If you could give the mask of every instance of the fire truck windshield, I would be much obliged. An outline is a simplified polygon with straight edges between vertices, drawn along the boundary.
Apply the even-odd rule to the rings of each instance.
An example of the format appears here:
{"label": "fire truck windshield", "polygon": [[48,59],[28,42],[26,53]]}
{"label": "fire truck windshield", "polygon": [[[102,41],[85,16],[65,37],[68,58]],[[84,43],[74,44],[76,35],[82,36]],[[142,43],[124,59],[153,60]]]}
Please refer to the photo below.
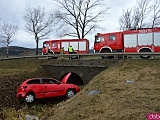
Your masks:
{"label": "fire truck windshield", "polygon": [[103,42],[104,41],[104,37],[100,36],[101,37],[95,36],[95,43]]}

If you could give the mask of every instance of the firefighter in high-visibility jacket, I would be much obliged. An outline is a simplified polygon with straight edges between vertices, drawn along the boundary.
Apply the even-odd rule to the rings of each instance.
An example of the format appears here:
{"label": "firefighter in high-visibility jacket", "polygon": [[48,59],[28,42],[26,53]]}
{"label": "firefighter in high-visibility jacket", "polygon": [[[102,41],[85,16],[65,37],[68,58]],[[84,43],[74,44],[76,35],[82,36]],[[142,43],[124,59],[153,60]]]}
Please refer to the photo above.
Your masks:
{"label": "firefighter in high-visibility jacket", "polygon": [[[65,54],[65,51],[63,46],[60,51],[60,54]],[[63,59],[63,55],[61,58]]]}
{"label": "firefighter in high-visibility jacket", "polygon": [[[72,46],[69,46],[68,50],[69,54],[73,54],[74,50]],[[71,59],[71,57],[68,58]]]}
{"label": "firefighter in high-visibility jacket", "polygon": [[60,54],[65,54],[65,51],[63,46],[60,51]]}

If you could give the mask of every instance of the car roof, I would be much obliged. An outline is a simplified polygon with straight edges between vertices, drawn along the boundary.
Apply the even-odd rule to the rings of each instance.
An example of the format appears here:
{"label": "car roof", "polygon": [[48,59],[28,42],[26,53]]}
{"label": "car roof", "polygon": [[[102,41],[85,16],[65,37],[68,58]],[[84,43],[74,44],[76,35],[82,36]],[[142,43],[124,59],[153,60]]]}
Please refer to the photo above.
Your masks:
{"label": "car roof", "polygon": [[[28,78],[30,79],[26,79],[23,83],[27,83],[28,81],[33,80],[40,79],[38,80],[48,79],[52,79],[58,81],[60,81],[54,78]],[[63,83],[67,83],[67,81],[71,74],[71,72],[70,72],[64,76],[61,81]]]}

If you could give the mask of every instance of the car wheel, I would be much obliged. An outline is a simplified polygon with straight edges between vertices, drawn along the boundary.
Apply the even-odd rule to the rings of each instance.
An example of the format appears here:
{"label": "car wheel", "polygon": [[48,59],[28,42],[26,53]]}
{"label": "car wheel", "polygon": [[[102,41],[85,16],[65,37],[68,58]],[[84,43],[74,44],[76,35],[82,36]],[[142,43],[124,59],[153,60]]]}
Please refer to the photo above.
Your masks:
{"label": "car wheel", "polygon": [[33,93],[30,93],[26,94],[26,95],[24,99],[25,102],[28,103],[33,103],[35,100],[35,95]]}
{"label": "car wheel", "polygon": [[75,95],[75,91],[71,89],[70,89],[68,90],[67,90],[66,94],[66,98],[70,98],[74,96]]}

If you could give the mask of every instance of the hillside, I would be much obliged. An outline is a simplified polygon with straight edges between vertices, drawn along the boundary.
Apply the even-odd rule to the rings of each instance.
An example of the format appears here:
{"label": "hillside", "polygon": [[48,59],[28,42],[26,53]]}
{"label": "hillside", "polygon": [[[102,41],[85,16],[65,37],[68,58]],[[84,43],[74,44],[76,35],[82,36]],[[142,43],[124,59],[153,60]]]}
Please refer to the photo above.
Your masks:
{"label": "hillside", "polygon": [[[16,46],[9,46],[9,53],[8,51],[10,57],[11,56],[22,56],[35,55],[35,50],[36,52],[35,48],[27,48]],[[6,47],[0,47],[0,56],[5,56],[6,54]],[[41,50],[39,47],[39,54],[41,54]]]}
{"label": "hillside", "polygon": [[[160,112],[160,93],[159,95],[160,87],[160,60],[127,60],[118,64],[117,66],[111,67],[102,72],[93,79],[88,85],[84,87],[82,91],[73,98],[51,109],[47,116],[43,119],[52,120],[54,119],[59,120],[75,120],[75,119],[79,120],[83,119],[84,120],[138,120],[145,120],[147,113]],[[98,90],[102,92],[99,94],[93,95],[89,95],[86,93],[93,90]]]}
{"label": "hillside", "polygon": [[[31,59],[33,60],[18,60],[0,61],[1,66],[0,71],[1,76],[0,79],[1,94],[0,99],[1,103],[0,110],[0,120],[4,118],[12,120],[17,119],[24,118],[25,120],[25,115],[29,114],[38,116],[42,120],[82,120],[80,119],[87,120],[144,120],[147,114],[155,112],[160,112],[160,93],[159,95],[160,87],[160,60],[131,60],[121,60],[118,64],[114,65],[103,71],[92,79],[87,85],[81,86],[81,90],[76,96],[72,98],[67,100],[59,99],[53,99],[50,101],[40,101],[32,105],[26,105],[22,103],[17,102],[14,98],[15,91],[17,86],[26,78],[38,76],[42,77],[49,76],[43,72],[39,67],[40,65],[53,63],[56,61],[50,60],[51,61]],[[92,96],[87,93],[93,90],[97,90],[101,92]],[[5,108],[6,104],[10,106],[10,108]],[[65,63],[68,64],[68,62]]]}

